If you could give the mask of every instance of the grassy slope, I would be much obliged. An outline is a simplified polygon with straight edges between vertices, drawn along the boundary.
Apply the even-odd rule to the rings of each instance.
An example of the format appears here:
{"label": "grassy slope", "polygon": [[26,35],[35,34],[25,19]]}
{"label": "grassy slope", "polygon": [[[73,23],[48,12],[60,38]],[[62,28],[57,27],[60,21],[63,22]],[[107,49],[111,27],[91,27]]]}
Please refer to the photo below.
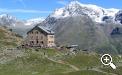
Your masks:
{"label": "grassy slope", "polygon": [[95,55],[89,55],[81,53],[80,53],[75,56],[70,56],[69,58],[63,59],[66,61],[80,68],[81,69],[91,67],[99,66],[100,64],[99,58],[97,58],[101,56]]}
{"label": "grassy slope", "polygon": [[100,72],[89,70],[81,70],[83,71],[79,71],[67,73],[57,74],[55,75],[108,75],[110,74],[105,74]]}
{"label": "grassy slope", "polygon": [[[62,55],[66,52],[60,52],[56,50],[50,49],[37,49],[40,51],[35,51],[32,49],[26,49],[25,51],[23,50],[25,54],[24,55],[26,56],[18,57],[16,59],[4,64],[0,64],[0,75],[99,75],[97,74],[102,75],[113,75],[111,74],[107,74],[110,72],[111,73],[116,73],[116,72],[110,71],[105,70],[109,67],[101,67],[103,68],[99,67],[102,65],[99,60],[100,56],[96,54],[89,54],[89,55],[84,53],[80,53],[76,55],[70,55],[68,56]],[[62,63],[58,63],[48,59],[49,58],[58,60],[62,60],[63,61],[63,65]],[[78,68],[79,68],[79,71],[77,71],[70,66],[66,64],[68,64],[73,65]],[[104,72],[93,70],[95,68],[100,68],[98,69]],[[121,75],[121,72],[119,68],[118,70],[117,68],[117,73],[119,70],[119,74]],[[46,56],[45,58],[45,55],[49,57],[47,58]],[[103,73],[105,72],[109,72],[107,73]],[[116,59],[115,57],[114,59]],[[56,57],[57,56],[59,57]]]}
{"label": "grassy slope", "polygon": [[122,75],[122,66],[119,67],[118,66],[116,70],[114,70],[110,67],[104,68],[102,68],[102,70],[109,73],[113,73],[118,75]]}
{"label": "grassy slope", "polygon": [[22,39],[21,38],[16,36],[16,33],[14,33],[10,31],[9,30],[2,27],[0,27],[0,48],[5,47],[14,47],[18,45],[18,43],[19,45]]}
{"label": "grassy slope", "polygon": [[[32,74],[37,75],[52,75],[50,74],[54,75],[56,73],[60,73],[68,71],[73,71],[73,69],[66,65],[61,64],[51,61],[44,57],[42,52],[37,52],[29,50],[27,51],[26,49],[25,55],[27,56],[20,57],[16,59],[15,60],[10,62],[10,63],[0,65],[1,69],[0,70],[0,75],[34,75]],[[53,53],[49,52],[49,56],[50,55]]]}

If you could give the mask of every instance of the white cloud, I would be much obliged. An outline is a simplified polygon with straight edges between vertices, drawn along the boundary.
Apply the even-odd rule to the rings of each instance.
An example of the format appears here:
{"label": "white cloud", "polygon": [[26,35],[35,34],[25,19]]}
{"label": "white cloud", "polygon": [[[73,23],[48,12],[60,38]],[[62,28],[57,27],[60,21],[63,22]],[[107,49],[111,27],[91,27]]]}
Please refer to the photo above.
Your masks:
{"label": "white cloud", "polygon": [[45,11],[37,10],[33,10],[21,9],[6,9],[0,8],[0,12],[15,13],[51,13],[53,11]]}
{"label": "white cloud", "polygon": [[57,0],[57,3],[63,5],[65,5],[69,2],[63,0],[59,0],[58,2]]}

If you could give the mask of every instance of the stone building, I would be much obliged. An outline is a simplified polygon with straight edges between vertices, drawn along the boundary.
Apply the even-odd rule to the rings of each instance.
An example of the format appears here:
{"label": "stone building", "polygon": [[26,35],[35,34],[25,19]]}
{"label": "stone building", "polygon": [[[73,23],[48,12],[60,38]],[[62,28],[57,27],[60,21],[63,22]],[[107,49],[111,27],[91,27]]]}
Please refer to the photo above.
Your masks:
{"label": "stone building", "polygon": [[27,38],[26,36],[25,40],[23,44],[24,46],[35,47],[54,47],[55,45],[55,39],[54,32],[49,30],[49,29],[44,28],[46,27],[39,26],[35,26],[34,28],[27,32]]}

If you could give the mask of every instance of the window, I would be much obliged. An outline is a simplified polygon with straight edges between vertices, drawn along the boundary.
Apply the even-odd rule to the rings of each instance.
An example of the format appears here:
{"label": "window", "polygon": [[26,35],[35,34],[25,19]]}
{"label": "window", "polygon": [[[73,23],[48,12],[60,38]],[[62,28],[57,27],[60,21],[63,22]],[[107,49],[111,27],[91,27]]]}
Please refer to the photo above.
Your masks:
{"label": "window", "polygon": [[53,43],[53,41],[49,41],[49,43]]}
{"label": "window", "polygon": [[30,44],[33,45],[34,43],[34,41],[30,41]]}
{"label": "window", "polygon": [[36,31],[36,34],[38,34],[38,31]]}
{"label": "window", "polygon": [[37,45],[39,43],[37,39]]}
{"label": "window", "polygon": [[44,44],[43,40],[42,42],[41,40],[41,44]]}
{"label": "window", "polygon": [[51,34],[50,38],[54,38],[53,34],[52,36]]}

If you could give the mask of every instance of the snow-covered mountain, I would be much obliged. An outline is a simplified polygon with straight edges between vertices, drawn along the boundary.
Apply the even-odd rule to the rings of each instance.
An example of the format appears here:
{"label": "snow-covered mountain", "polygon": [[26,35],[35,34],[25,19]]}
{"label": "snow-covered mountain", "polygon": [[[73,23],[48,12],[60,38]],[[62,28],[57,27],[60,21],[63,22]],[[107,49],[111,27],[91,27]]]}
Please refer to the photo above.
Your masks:
{"label": "snow-covered mountain", "polygon": [[9,26],[14,26],[16,25],[14,24],[20,20],[15,19],[17,18],[7,14],[1,14],[0,17],[0,25]]}
{"label": "snow-covered mountain", "polygon": [[15,17],[8,14],[1,14],[0,17],[0,25],[4,26],[13,27],[27,26],[31,26],[42,22],[44,19],[45,18],[37,18],[26,20],[20,20]]}
{"label": "snow-covered mountain", "polygon": [[[118,51],[118,45],[122,39],[121,38],[121,34],[117,36],[117,37],[111,34],[114,31],[115,27],[119,27],[120,31],[122,26],[122,25],[121,25],[115,22],[117,22],[121,23],[122,21],[122,11],[121,13],[119,9],[109,8],[111,9],[106,9],[95,5],[89,4],[82,4],[77,1],[73,1],[71,2],[65,6],[61,8],[57,9],[44,20],[41,25],[42,25],[54,31],[55,33],[55,39],[57,44],[60,45],[71,45],[75,44],[79,46],[79,48],[89,50],[97,50],[97,52],[104,53],[112,53],[110,52],[117,53]],[[114,36],[114,38],[112,37],[110,36]],[[119,47],[121,47],[120,45]]]}
{"label": "snow-covered mountain", "polygon": [[77,1],[73,1],[69,3],[69,4],[62,8],[57,9],[49,16],[51,17],[60,18],[64,18],[70,16],[85,15],[87,15],[92,18],[92,20],[96,21],[97,22],[102,22],[103,17],[108,16],[112,17],[112,21],[113,20],[115,19],[115,15],[119,10],[120,9],[109,8],[111,9],[106,9],[95,5],[89,4],[83,4]]}
{"label": "snow-covered mountain", "polygon": [[44,22],[44,18],[33,18],[35,19],[30,19],[25,21],[25,25],[34,25],[42,22],[43,20]]}
{"label": "snow-covered mountain", "polygon": [[[45,21],[46,24],[51,26],[52,23],[56,22],[57,19],[60,19],[68,17],[81,15],[85,15],[89,16],[92,20],[96,22],[100,22],[100,23],[102,22],[111,21],[115,23],[116,22],[117,22],[121,23],[120,19],[121,15],[121,13],[120,9],[111,8],[109,9],[102,8],[102,7],[91,4],[83,4],[77,1],[73,1],[71,2],[65,6],[61,8],[57,9],[48,16]],[[11,16],[7,14],[3,14],[1,15],[0,16],[0,23],[1,25],[16,26],[19,22],[19,24],[21,23],[26,26],[34,25],[42,22],[43,20],[44,22],[44,18],[37,18],[26,20],[25,21],[19,20],[15,17]]]}
{"label": "snow-covered mountain", "polygon": [[115,21],[116,21],[122,24],[122,10],[121,10],[117,13],[116,14]]}
{"label": "snow-covered mountain", "polygon": [[11,29],[13,29],[11,30],[23,36],[25,36],[27,31],[34,27],[36,24],[40,23],[45,19],[41,18],[38,18],[26,20],[22,20],[18,19],[15,17],[8,14],[1,14],[0,17],[0,26],[5,26]]}

